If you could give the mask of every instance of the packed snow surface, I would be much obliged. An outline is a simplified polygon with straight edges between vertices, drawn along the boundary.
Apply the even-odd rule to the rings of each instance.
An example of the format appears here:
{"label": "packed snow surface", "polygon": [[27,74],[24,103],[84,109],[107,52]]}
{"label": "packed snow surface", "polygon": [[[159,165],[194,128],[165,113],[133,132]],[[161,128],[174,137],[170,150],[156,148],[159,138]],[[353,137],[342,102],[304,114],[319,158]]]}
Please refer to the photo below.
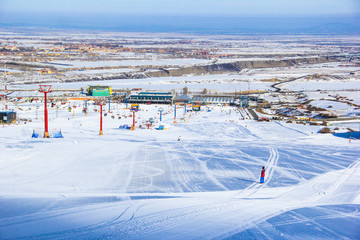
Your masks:
{"label": "packed snow surface", "polygon": [[[49,129],[61,129],[64,139],[30,138],[34,128],[42,134],[43,122],[41,106],[35,113],[35,105],[21,106],[23,111],[18,111],[18,117],[30,118],[34,121],[24,124],[0,127],[0,239],[7,239],[256,239],[327,239],[360,239],[360,141],[328,134],[324,135],[317,133],[321,127],[281,122],[257,122],[249,118],[246,110],[229,107],[203,107],[201,112],[184,114],[184,108],[177,107],[177,124],[174,124],[174,110],[172,106],[141,105],[136,115],[136,131],[118,129],[122,124],[132,125],[132,113],[120,104],[111,104],[109,113],[104,116],[104,136],[99,136],[99,112],[93,111],[99,107],[91,104],[87,117],[81,112],[81,102],[71,102],[72,112],[67,111],[68,106],[58,109],[49,108]],[[167,130],[146,129],[145,121],[153,117],[155,128],[163,123]],[[262,165],[266,168],[265,184],[258,184]],[[162,123],[159,121],[159,107],[163,109]],[[108,104],[104,108],[108,113]]]}

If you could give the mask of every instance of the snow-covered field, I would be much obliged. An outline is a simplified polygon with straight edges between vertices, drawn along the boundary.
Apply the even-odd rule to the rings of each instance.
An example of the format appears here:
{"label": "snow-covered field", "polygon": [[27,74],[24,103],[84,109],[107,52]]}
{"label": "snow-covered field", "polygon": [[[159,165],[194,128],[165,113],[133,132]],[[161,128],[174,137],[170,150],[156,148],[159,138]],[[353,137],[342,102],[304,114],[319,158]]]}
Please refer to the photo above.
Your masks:
{"label": "snow-covered field", "polygon": [[356,110],[356,108],[346,103],[333,101],[323,100],[322,101],[318,100],[316,101],[312,101],[311,104],[313,106],[323,108],[327,110],[331,113],[338,116],[346,116],[352,114],[360,114],[360,110]]}
{"label": "snow-covered field", "polygon": [[[158,66],[169,65],[184,66],[188,66],[196,64],[210,64],[212,60],[194,59],[158,59],[158,56],[154,55],[149,55],[147,60],[147,56],[142,55],[138,56],[135,55],[134,60],[129,60],[107,61],[95,61],[97,62],[91,61],[60,61],[57,63],[63,64],[67,64],[67,66],[63,66],[59,65],[59,67],[63,68],[84,67],[100,67],[104,66],[106,67],[129,66],[145,66],[149,65]],[[142,60],[139,60],[140,56]]]}
{"label": "snow-covered field", "polygon": [[[0,127],[0,239],[7,239],[256,239],[360,239],[360,166],[358,133],[354,133],[352,141],[345,137],[317,134],[321,127],[281,122],[258,122],[248,119],[240,120],[247,112],[230,107],[204,107],[200,113],[187,113],[183,121],[184,108],[177,108],[177,124],[173,123],[174,112],[172,106],[140,105],[141,110],[136,115],[137,129],[133,131],[119,129],[120,125],[132,123],[131,113],[123,105],[111,104],[111,112],[104,116],[104,136],[99,136],[99,112],[94,111],[97,106],[91,105],[89,116],[83,115],[80,102],[72,102],[70,106],[76,105],[75,116],[64,105],[57,111],[50,107],[49,114],[49,129],[61,129],[64,139],[31,139],[33,128],[42,131],[43,125],[41,106],[36,117],[35,105],[21,105],[22,111],[18,109],[18,118],[32,118],[30,123]],[[160,107],[164,110],[163,123],[168,130],[141,129],[137,126],[150,118],[154,118],[156,127],[160,125],[158,111]],[[266,167],[265,184],[258,184],[262,165]]]}
{"label": "snow-covered field", "polygon": [[[244,77],[240,75],[226,74],[204,74],[206,75],[192,76],[166,77],[159,77],[135,79],[102,80],[96,81],[71,82],[69,83],[52,83],[52,89],[80,89],[82,86],[85,90],[90,85],[110,85],[113,89],[142,88],[145,90],[170,91],[174,89],[177,90],[181,90],[187,86],[190,91],[200,92],[205,88],[214,92],[230,92],[250,90],[266,90],[270,88],[271,82],[265,82],[260,79],[256,79],[253,77]],[[14,89],[39,89],[39,84],[28,84],[26,85],[18,85],[11,87]],[[1,89],[0,94],[4,92]]]}
{"label": "snow-covered field", "polygon": [[286,88],[290,90],[295,91],[320,90],[325,90],[329,91],[340,90],[356,90],[360,89],[360,83],[358,79],[353,79],[355,80],[334,81],[330,81],[332,83],[328,85],[329,81],[320,81],[302,82],[297,82],[291,83],[286,85]]}

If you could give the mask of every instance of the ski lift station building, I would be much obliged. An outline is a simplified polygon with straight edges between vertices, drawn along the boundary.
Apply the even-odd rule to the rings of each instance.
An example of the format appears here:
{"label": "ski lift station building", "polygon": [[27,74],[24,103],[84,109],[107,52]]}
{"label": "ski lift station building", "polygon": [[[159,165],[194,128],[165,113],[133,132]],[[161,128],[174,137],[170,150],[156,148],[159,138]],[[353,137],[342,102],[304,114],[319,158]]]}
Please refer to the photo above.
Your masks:
{"label": "ski lift station building", "polygon": [[0,111],[0,123],[2,124],[9,123],[7,124],[14,123],[15,123],[16,119],[16,112],[10,111]]}
{"label": "ski lift station building", "polygon": [[112,92],[111,86],[103,86],[98,85],[94,86],[88,86],[87,91],[88,95],[93,96],[109,96],[113,93]]}
{"label": "ski lift station building", "polygon": [[234,102],[234,97],[216,96],[194,96],[192,99],[193,102],[201,102],[207,104],[207,103],[214,104],[230,104]]}
{"label": "ski lift station building", "polygon": [[166,104],[170,104],[172,103],[174,99],[174,94],[173,96],[172,92],[135,92],[137,93],[132,93],[128,98],[128,102],[135,103],[147,103]]}

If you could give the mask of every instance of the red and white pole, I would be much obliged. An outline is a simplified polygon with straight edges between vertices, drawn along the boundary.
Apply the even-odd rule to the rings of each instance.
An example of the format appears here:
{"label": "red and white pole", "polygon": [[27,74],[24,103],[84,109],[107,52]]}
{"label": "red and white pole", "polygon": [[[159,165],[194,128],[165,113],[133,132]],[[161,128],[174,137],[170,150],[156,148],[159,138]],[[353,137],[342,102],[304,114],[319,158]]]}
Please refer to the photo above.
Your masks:
{"label": "red and white pole", "polygon": [[135,111],[133,111],[133,124],[131,128],[129,129],[131,130],[135,130]]}
{"label": "red and white pole", "polygon": [[133,124],[135,130],[135,110],[133,113]]}
{"label": "red and white pole", "polygon": [[45,98],[44,115],[45,127],[44,138],[49,138],[48,125],[48,117],[47,102],[47,92],[44,92]]}
{"label": "red and white pole", "polygon": [[103,135],[103,131],[102,124],[103,126],[102,112],[102,106],[100,103],[100,131],[99,135]]}

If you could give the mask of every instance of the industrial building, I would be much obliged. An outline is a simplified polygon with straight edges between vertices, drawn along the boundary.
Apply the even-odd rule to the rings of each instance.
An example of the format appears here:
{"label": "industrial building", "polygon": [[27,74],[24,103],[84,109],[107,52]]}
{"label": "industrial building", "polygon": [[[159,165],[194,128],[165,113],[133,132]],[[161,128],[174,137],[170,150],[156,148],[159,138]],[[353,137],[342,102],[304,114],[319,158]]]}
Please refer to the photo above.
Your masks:
{"label": "industrial building", "polygon": [[182,102],[187,103],[191,102],[193,97],[190,95],[185,94],[180,96],[179,96],[175,98],[175,102]]}
{"label": "industrial building", "polygon": [[250,103],[249,98],[249,96],[241,96],[239,97],[234,100],[234,104],[237,106],[242,107],[249,107]]}
{"label": "industrial building", "polygon": [[207,103],[224,104],[230,104],[234,102],[234,97],[216,96],[196,96],[192,98],[193,103],[194,102],[201,102],[207,104]]}
{"label": "industrial building", "polygon": [[8,123],[6,124],[15,123],[16,119],[16,112],[10,111],[0,111],[0,123],[3,124]]}
{"label": "industrial building", "polygon": [[112,92],[111,86],[103,86],[97,85],[95,86],[89,86],[87,89],[87,91],[88,95],[93,96],[109,96],[113,93]]}
{"label": "industrial building", "polygon": [[147,103],[166,104],[170,104],[172,103],[174,99],[174,94],[173,96],[172,92],[139,92],[131,94],[130,95],[127,99],[128,102],[133,103]]}

